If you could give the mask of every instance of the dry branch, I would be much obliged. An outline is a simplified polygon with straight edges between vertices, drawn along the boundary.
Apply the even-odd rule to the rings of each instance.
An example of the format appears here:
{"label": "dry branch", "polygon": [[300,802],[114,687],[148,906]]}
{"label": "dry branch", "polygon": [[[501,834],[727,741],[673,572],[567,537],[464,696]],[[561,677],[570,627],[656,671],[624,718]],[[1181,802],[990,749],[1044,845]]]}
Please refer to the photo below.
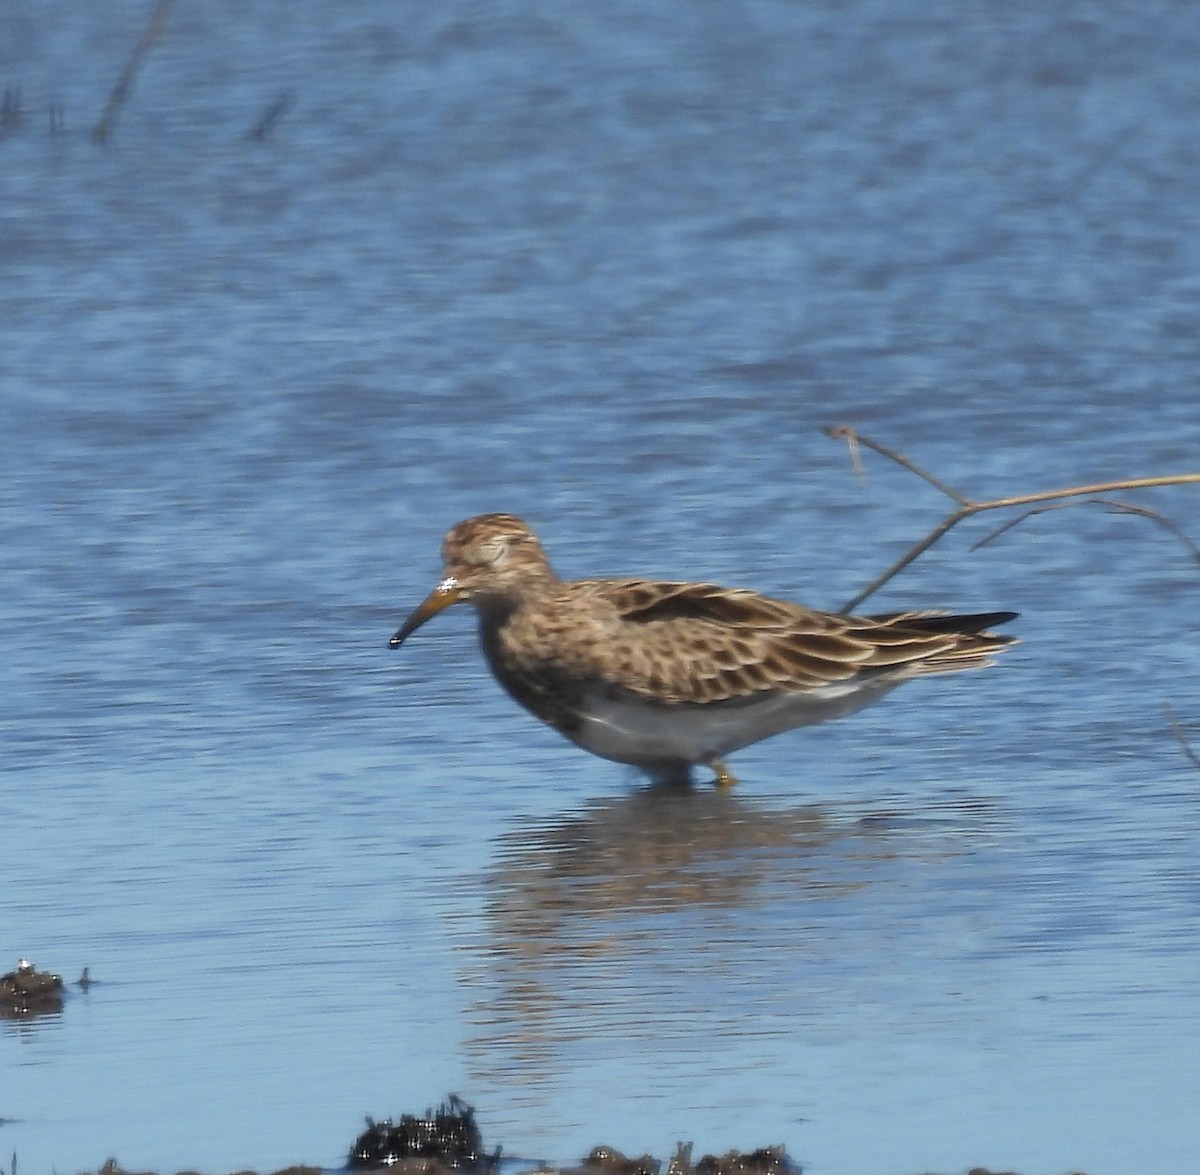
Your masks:
{"label": "dry branch", "polygon": [[1157,511],[1150,508],[1106,498],[1088,498],[1081,501],[1064,501],[1029,509],[1015,519],[1009,521],[970,546],[971,551],[979,549],[1031,517],[1056,510],[1066,509],[1082,505],[1101,505],[1107,507],[1109,513],[1122,513],[1145,517],[1157,523],[1176,537],[1188,550],[1193,559],[1200,565],[1200,545],[1191,539],[1177,524]]}
{"label": "dry branch", "polygon": [[283,91],[267,108],[247,134],[246,138],[250,141],[263,142],[269,138],[280,118],[286,113],[293,103],[293,94],[289,91]]}
{"label": "dry branch", "polygon": [[145,30],[134,47],[127,62],[110,95],[107,103],[92,132],[92,140],[98,143],[105,143],[128,96],[143,58],[161,34],[170,5],[170,0],[156,0]]}
{"label": "dry branch", "polygon": [[[933,545],[959,522],[985,511],[1051,502],[1069,505],[1064,499],[1091,498],[1098,494],[1168,485],[1200,484],[1200,473],[1120,480],[978,501],[970,499],[897,452],[856,432],[852,427],[844,425],[823,430],[829,437],[846,441],[856,468],[861,469],[860,449],[869,448],[912,472],[958,504],[958,508],[953,511],[890,567],[868,584],[866,588],[843,606],[842,613],[851,612]],[[1147,508],[1109,501],[1105,505],[1127,513],[1133,513],[1152,518],[1181,538],[1200,562],[1200,548],[1173,523]],[[1032,510],[982,540],[987,542],[1041,510]]]}
{"label": "dry branch", "polygon": [[1169,724],[1172,732],[1179,742],[1186,757],[1196,768],[1200,770],[1200,757],[1190,743],[1170,703],[1164,701],[1163,705],[1168,717]]}

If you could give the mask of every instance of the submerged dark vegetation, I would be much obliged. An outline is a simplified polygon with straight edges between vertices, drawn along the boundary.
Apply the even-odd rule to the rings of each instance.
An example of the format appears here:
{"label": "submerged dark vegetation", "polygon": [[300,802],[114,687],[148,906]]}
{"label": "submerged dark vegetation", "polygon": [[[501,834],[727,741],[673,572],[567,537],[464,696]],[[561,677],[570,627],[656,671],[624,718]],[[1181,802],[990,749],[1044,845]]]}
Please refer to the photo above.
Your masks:
{"label": "submerged dark vegetation", "polygon": [[[367,1119],[367,1127],[352,1144],[345,1169],[356,1171],[387,1171],[400,1175],[493,1175],[501,1166],[501,1148],[486,1150],[472,1107],[453,1094],[435,1110],[427,1109],[423,1115],[403,1114],[398,1121]],[[536,1175],[753,1175],[802,1175],[802,1168],[789,1158],[782,1146],[766,1146],[747,1152],[731,1150],[720,1156],[706,1154],[693,1163],[691,1144],[678,1143],[672,1157],[665,1163],[652,1156],[628,1157],[611,1147],[597,1145],[576,1167],[556,1168],[520,1158],[505,1159],[505,1165]],[[272,1175],[327,1175],[324,1168],[292,1165]],[[96,1175],[133,1175],[111,1159],[96,1171]],[[965,1175],[1016,1175],[973,1166]]]}

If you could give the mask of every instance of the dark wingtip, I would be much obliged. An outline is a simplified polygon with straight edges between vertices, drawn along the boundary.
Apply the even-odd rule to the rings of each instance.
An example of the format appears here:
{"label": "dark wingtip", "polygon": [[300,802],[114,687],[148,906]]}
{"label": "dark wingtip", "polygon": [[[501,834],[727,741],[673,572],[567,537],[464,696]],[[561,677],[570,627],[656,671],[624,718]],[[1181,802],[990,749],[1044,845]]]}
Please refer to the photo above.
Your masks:
{"label": "dark wingtip", "polygon": [[[904,627],[912,627],[931,634],[940,633],[955,635],[988,635],[987,631],[994,626],[1005,624],[1018,618],[1019,613],[1010,611],[998,611],[985,613],[958,615],[954,614],[917,617],[903,621]],[[1003,636],[996,639],[1008,642],[1018,638]]]}
{"label": "dark wingtip", "polygon": [[968,631],[977,631],[994,626],[1006,624],[1018,618],[1020,613],[1012,611],[1003,611],[973,616],[965,618],[973,622]]}

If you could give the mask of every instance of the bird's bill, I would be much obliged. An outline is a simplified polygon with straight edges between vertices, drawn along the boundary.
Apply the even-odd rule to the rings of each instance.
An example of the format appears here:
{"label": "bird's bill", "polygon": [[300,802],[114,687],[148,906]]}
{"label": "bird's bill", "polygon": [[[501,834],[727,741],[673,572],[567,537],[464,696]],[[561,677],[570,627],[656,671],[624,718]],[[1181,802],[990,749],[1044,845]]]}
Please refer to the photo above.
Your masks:
{"label": "bird's bill", "polygon": [[415,631],[434,616],[460,600],[464,594],[455,577],[446,577],[433,591],[408,617],[389,641],[389,648],[397,648]]}

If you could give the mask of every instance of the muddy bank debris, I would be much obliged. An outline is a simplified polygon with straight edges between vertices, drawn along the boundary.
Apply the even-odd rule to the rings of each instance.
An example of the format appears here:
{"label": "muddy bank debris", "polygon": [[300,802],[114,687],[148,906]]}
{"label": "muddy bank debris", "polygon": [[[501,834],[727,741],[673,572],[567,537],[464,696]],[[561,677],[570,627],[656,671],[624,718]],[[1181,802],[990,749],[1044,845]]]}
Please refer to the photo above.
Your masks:
{"label": "muddy bank debris", "polygon": [[379,1122],[367,1117],[367,1129],[355,1140],[348,1157],[348,1166],[352,1168],[396,1167],[413,1175],[443,1171],[474,1172],[484,1175],[495,1171],[500,1159],[500,1147],[491,1155],[484,1151],[481,1134],[475,1120],[473,1108],[453,1094],[436,1110],[427,1109],[424,1116],[405,1114],[394,1124],[390,1118]]}
{"label": "muddy bank debris", "polygon": [[[486,1152],[472,1107],[453,1094],[437,1110],[427,1109],[424,1115],[405,1114],[396,1122],[367,1120],[367,1127],[351,1148],[346,1169],[357,1171],[387,1171],[391,1175],[497,1175],[502,1150]],[[579,1165],[558,1168],[511,1156],[504,1165],[527,1175],[802,1175],[802,1168],[788,1157],[782,1146],[768,1146],[744,1153],[733,1149],[720,1156],[706,1154],[693,1164],[691,1143],[679,1143],[672,1158],[666,1164],[650,1155],[631,1158],[608,1146],[596,1146]],[[317,1166],[298,1165],[276,1171],[272,1175],[331,1175]],[[94,1175],[134,1175],[111,1158]],[[975,1166],[964,1175],[1016,1175]]]}
{"label": "muddy bank debris", "polygon": [[20,958],[14,970],[0,976],[0,1018],[23,1019],[61,1011],[63,1006],[64,983],[60,975],[39,971],[26,958]]}
{"label": "muddy bank debris", "polygon": [[[404,1114],[397,1123],[367,1119],[368,1129],[355,1141],[349,1156],[348,1167],[360,1169],[398,1169],[402,1175],[448,1175],[453,1172],[471,1175],[493,1175],[500,1163],[501,1148],[486,1152],[472,1107],[453,1094],[435,1111],[430,1109],[422,1116]],[[666,1175],[800,1175],[800,1169],[788,1160],[782,1147],[769,1147],[746,1153],[731,1151],[720,1157],[706,1155],[693,1165],[690,1144],[680,1144],[666,1167]],[[649,1154],[631,1159],[610,1146],[597,1146],[575,1167],[561,1168],[561,1175],[663,1175],[663,1163]],[[530,1162],[531,1175],[548,1175],[552,1168]]]}
{"label": "muddy bank debris", "polygon": [[[157,1175],[153,1172],[134,1172],[121,1167],[117,1160],[111,1158],[94,1172],[82,1173],[80,1175]],[[304,1165],[296,1165],[274,1171],[271,1175],[330,1175],[327,1170],[320,1167]],[[181,1171],[177,1175],[199,1175],[199,1173],[192,1171]],[[250,1171],[240,1171],[235,1175],[256,1175]]]}
{"label": "muddy bank debris", "polygon": [[[692,1164],[692,1143],[679,1143],[666,1168],[666,1175],[801,1175],[801,1168],[788,1158],[782,1146],[763,1147],[747,1153],[732,1150],[721,1156],[707,1154]],[[628,1158],[612,1148],[600,1146],[592,1150],[578,1169],[571,1169],[585,1175],[662,1175],[662,1162],[647,1154],[637,1158]]]}

